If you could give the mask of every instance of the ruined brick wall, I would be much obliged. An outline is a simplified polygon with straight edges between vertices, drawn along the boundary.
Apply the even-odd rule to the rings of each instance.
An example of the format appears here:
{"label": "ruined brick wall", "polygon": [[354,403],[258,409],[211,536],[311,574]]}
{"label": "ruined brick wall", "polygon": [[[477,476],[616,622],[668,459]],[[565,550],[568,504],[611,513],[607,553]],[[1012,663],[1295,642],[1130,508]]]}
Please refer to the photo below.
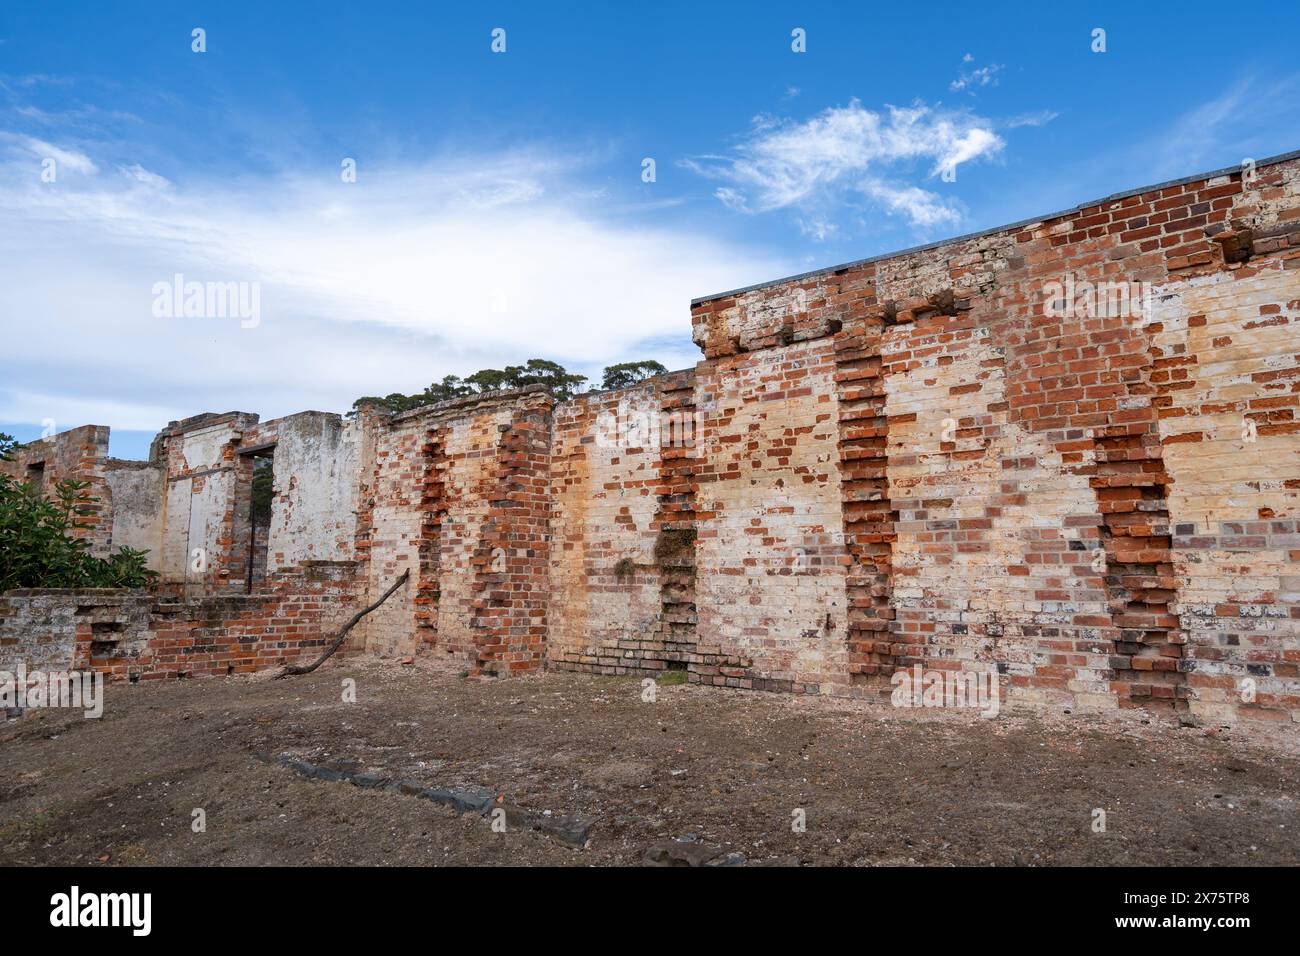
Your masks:
{"label": "ruined brick wall", "polygon": [[[967,316],[935,317],[885,330],[881,346],[886,394],[888,495],[896,515],[892,588],[898,666],[922,665],[973,671],[1002,669],[1020,696],[1038,701],[1111,703],[1105,649],[1093,645],[1094,628],[1111,623],[1102,575],[1091,563],[1099,546],[1097,502],[1087,476],[1065,466],[1068,453],[1014,419],[1009,408],[1006,353],[993,345],[992,331]],[[1058,660],[1067,640],[1074,653]]]}
{"label": "ruined brick wall", "polygon": [[365,541],[358,547],[366,564],[366,594],[377,598],[403,571],[410,570],[413,581],[366,619],[360,638],[368,652],[386,655],[430,654],[476,673],[504,673],[540,667],[544,660],[549,489],[547,478],[552,398],[543,391],[532,389],[445,403],[373,422],[371,445],[362,455],[364,476],[360,498]]}
{"label": "ruined brick wall", "polygon": [[[426,438],[427,429],[415,415],[386,425],[379,421],[368,435],[361,459],[363,470],[359,491],[361,535],[357,550],[364,563],[366,602],[376,599],[406,570],[417,579],[402,589],[364,620],[354,633],[353,642],[370,653],[412,655],[417,648],[416,626],[430,627],[429,609],[436,600],[436,589],[420,571],[424,519],[422,513],[429,458],[433,453]],[[420,607],[420,618],[416,617],[417,600]]]}
{"label": "ruined brick wall", "polygon": [[1253,178],[1234,171],[1124,195],[1043,220],[700,301],[693,306],[695,337],[710,361],[743,361],[774,389],[795,343],[835,342],[840,364],[830,413],[841,421],[837,471],[844,496],[844,547],[851,604],[848,667],[853,685],[868,689],[901,665],[1000,671],[1008,698],[1034,704],[1166,707],[1217,719],[1297,720],[1296,490],[1300,463],[1294,411],[1299,390],[1292,325],[1300,292],[1300,160],[1262,164]]}
{"label": "ruined brick wall", "polygon": [[557,408],[553,428],[550,477],[551,525],[550,607],[548,660],[556,666],[607,674],[621,674],[664,669],[666,646],[660,631],[662,574],[656,555],[657,488],[660,482],[661,408],[654,382],[637,387],[582,396]]}
{"label": "ruined brick wall", "polygon": [[696,397],[701,427],[697,451],[696,550],[697,639],[701,656],[699,675],[710,684],[805,693],[830,693],[835,685],[847,685],[847,622],[842,503],[837,448],[839,437],[835,390],[835,352],[829,338],[710,360],[697,368]]}
{"label": "ruined brick wall", "polygon": [[83,481],[87,484],[86,493],[96,500],[85,505],[89,513],[77,520],[90,527],[76,530],[74,534],[87,540],[93,554],[104,557],[111,549],[112,525],[111,494],[107,483],[109,430],[107,426],[86,425],[29,443],[14,453],[10,461],[0,461],[0,472],[21,481],[40,487],[47,497],[52,497],[57,483],[63,480]]}
{"label": "ruined brick wall", "polygon": [[109,546],[111,550],[127,547],[146,552],[146,566],[153,571],[161,571],[161,547],[164,511],[164,470],[158,462],[123,461],[109,458],[106,464],[105,477],[106,494],[105,505],[111,515]]}
{"label": "ruined brick wall", "polygon": [[115,589],[16,589],[0,594],[0,670],[14,672],[20,662],[30,671],[66,671],[72,669],[76,660],[79,638],[87,645],[96,640],[112,639],[133,646],[148,638],[149,596]]}
{"label": "ruined brick wall", "polygon": [[244,511],[233,506],[251,478],[251,463],[238,454],[245,431],[256,427],[257,416],[243,413],[230,413],[223,415],[202,415],[168,426],[154,442],[166,473],[159,561],[163,582],[185,588],[189,594],[200,594],[215,588],[236,587],[246,579],[247,549],[239,546],[237,534]]}
{"label": "ruined brick wall", "polygon": [[154,462],[123,461],[109,457],[109,429],[105,426],[83,426],[26,444],[8,461],[0,461],[0,473],[39,487],[47,497],[53,497],[57,483],[63,479],[86,482],[85,493],[92,499],[85,506],[90,513],[79,520],[90,527],[72,532],[90,543],[91,553],[103,557],[124,546],[147,551],[146,565],[153,570],[161,570],[160,548],[163,505],[161,464]]}
{"label": "ruined brick wall", "polygon": [[156,597],[150,607],[149,638],[144,644],[122,648],[112,644],[96,655],[84,643],[79,646],[79,661],[116,679],[146,679],[243,674],[314,658],[356,609],[355,566],[353,562],[304,562],[292,572],[280,572],[252,594],[225,592],[178,600]]}
{"label": "ruined brick wall", "polygon": [[[192,595],[216,589],[248,590],[248,561],[265,565],[267,572],[291,571],[304,561],[347,561],[356,558],[359,425],[331,413],[306,412],[262,423],[251,413],[199,416],[169,425],[155,440],[156,455],[166,470],[166,491],[159,519],[160,569],[166,583],[185,586]],[[274,487],[269,525],[257,530],[266,537],[265,554],[254,546],[251,513],[254,466],[258,455],[271,457]]]}
{"label": "ruined brick wall", "polygon": [[[615,675],[685,669],[694,683],[804,693],[880,696],[900,667],[997,673],[1005,700],[1035,707],[1142,707],[1223,722],[1300,720],[1300,426],[1295,417],[1300,397],[1300,156],[1120,195],[1030,222],[696,301],[692,334],[705,356],[696,367],[558,405],[540,388],[482,395],[394,415],[371,409],[348,421],[316,411],[263,423],[247,413],[196,416],[161,432],[152,461],[132,469],[105,459],[107,433],[83,428],[40,444],[52,468],[101,480],[107,504],[94,534],[157,542],[165,593],[214,603],[208,617],[151,606],[146,644],[115,658],[104,640],[94,666],[129,669],[148,650],[148,674],[250,668],[317,643],[331,613],[374,600],[406,570],[412,579],[356,629],[349,649],[443,660],[473,675],[507,675],[549,665]],[[253,459],[274,454],[275,491],[264,576],[246,599]],[[125,503],[159,486],[158,507]]]}
{"label": "ruined brick wall", "polygon": [[1245,679],[1258,698],[1256,716],[1283,719],[1300,711],[1300,422],[1295,418],[1300,393],[1300,288],[1285,266],[1298,260],[1272,259],[1234,272],[1192,280],[1162,299],[1156,312],[1160,425],[1164,462],[1172,483],[1169,502],[1177,596],[1175,608],[1186,636],[1193,711],[1212,718],[1231,717]]}
{"label": "ruined brick wall", "polygon": [[315,657],[330,636],[352,613],[355,598],[352,583],[355,569],[347,563],[307,563],[293,573],[279,576],[274,584],[251,595],[224,592],[191,599],[119,589],[17,589],[0,594],[0,670],[15,671],[20,661],[30,670],[94,670],[116,680],[144,680],[248,673]]}
{"label": "ruined brick wall", "polygon": [[295,415],[273,421],[274,431],[272,512],[267,532],[267,573],[293,568],[303,561],[350,560],[355,556],[360,430],[359,422],[346,422],[338,415],[315,412]]}
{"label": "ruined brick wall", "polygon": [[507,425],[498,429],[501,435],[496,457],[495,482],[479,549],[474,558],[476,573],[475,626],[481,629],[476,671],[501,676],[541,669],[545,662],[549,599],[550,486],[549,480],[550,436],[553,399],[544,392],[526,392],[515,402]]}

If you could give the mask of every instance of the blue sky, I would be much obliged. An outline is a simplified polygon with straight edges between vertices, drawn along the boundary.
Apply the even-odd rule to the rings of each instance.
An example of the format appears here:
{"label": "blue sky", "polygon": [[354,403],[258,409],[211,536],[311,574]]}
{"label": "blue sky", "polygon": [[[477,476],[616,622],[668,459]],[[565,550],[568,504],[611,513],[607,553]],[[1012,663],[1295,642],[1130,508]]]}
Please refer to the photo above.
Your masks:
{"label": "blue sky", "polygon": [[[150,435],[173,417],[239,408],[271,417],[309,408],[344,411],[357,395],[414,390],[443,375],[544,356],[596,377],[605,364],[650,357],[680,368],[698,359],[689,331],[689,298],[1038,215],[1108,193],[1300,148],[1300,6],[1279,4],[1262,16],[1216,3],[1128,4],[527,4],[509,5],[51,2],[0,7],[0,424],[23,439],[89,422],[114,426],[114,454],[142,458]],[[180,274],[187,280],[257,284],[259,319],[157,316],[154,285]],[[192,52],[193,28],[206,30],[206,53]],[[505,29],[506,52],[492,53],[492,29]],[[791,50],[793,29],[806,30],[806,53]],[[1091,52],[1096,27],[1106,30],[1106,52]],[[340,176],[346,158],[356,160],[356,182]],[[644,159],[655,160],[655,182],[642,181]],[[45,161],[54,160],[56,182],[42,181]],[[955,160],[955,182],[939,174]]]}

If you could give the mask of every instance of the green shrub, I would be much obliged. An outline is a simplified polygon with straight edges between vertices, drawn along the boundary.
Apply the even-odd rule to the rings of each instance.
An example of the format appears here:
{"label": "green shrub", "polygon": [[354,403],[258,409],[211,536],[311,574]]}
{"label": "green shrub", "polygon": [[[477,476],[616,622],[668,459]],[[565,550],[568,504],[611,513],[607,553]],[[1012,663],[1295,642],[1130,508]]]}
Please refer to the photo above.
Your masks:
{"label": "green shrub", "polygon": [[97,500],[87,493],[88,483],[64,479],[55,484],[53,499],[46,499],[37,488],[0,473],[0,590],[16,588],[144,587],[158,576],[144,566],[147,552],[125,547],[104,559],[90,554],[88,541],[71,534],[91,526],[79,520],[93,513],[89,506]]}

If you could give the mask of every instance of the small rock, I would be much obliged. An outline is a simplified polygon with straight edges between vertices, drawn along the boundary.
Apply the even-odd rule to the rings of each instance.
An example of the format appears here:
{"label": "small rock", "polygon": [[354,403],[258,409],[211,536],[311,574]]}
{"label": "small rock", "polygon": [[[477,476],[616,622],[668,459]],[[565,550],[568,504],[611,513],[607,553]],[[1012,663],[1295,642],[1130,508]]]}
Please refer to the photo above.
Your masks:
{"label": "small rock", "polygon": [[647,850],[644,859],[647,865],[663,867],[701,867],[719,855],[720,851],[715,848],[710,848],[697,843],[686,843],[676,840],[653,846]]}

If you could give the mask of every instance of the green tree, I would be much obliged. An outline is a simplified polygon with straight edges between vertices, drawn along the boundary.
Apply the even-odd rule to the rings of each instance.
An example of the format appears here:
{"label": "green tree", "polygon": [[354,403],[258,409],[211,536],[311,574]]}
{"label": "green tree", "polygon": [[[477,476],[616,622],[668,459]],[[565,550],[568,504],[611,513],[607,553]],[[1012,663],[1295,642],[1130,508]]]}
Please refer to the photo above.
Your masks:
{"label": "green tree", "polygon": [[441,382],[434,383],[426,387],[421,396],[427,399],[427,403],[434,403],[464,397],[473,393],[473,388],[468,384],[455,375],[446,375]]}
{"label": "green tree", "polygon": [[[90,507],[96,500],[87,493],[88,483],[66,479],[56,482],[53,497],[48,499],[33,486],[0,473],[0,590],[25,587],[59,588],[110,587],[143,587],[158,576],[144,566],[147,552],[124,547],[105,559],[90,554],[88,541],[73,534],[91,526],[81,520],[94,512]],[[12,450],[12,440],[5,436],[9,443],[6,455]]]}
{"label": "green tree", "polygon": [[651,360],[636,362],[620,363],[605,368],[601,388],[606,390],[627,388],[647,378],[664,373],[668,370],[659,362]]}
{"label": "green tree", "polygon": [[484,369],[466,377],[465,381],[471,388],[473,393],[481,393],[505,389],[514,387],[507,367],[507,370],[495,369]]}
{"label": "green tree", "polygon": [[421,392],[412,394],[393,393],[385,397],[368,396],[357,399],[353,404],[352,415],[364,405],[379,408],[396,413],[453,399],[492,391],[514,389],[536,384],[543,384],[561,401],[570,400],[587,380],[585,376],[570,373],[558,363],[541,359],[530,359],[523,365],[511,365],[501,369],[483,369],[462,379],[454,375],[445,376],[441,382],[432,383]]}
{"label": "green tree", "polygon": [[268,457],[259,457],[254,462],[252,484],[252,505],[254,520],[263,527],[269,524],[272,513],[273,483],[273,460]]}
{"label": "green tree", "polygon": [[563,401],[570,400],[587,380],[585,376],[568,373],[564,367],[555,362],[539,359],[530,359],[524,366],[507,366],[504,373],[507,388],[518,388],[538,384],[545,385],[558,400]]}
{"label": "green tree", "polygon": [[374,407],[394,413],[402,412],[421,405],[430,403],[422,400],[422,393],[407,395],[400,393],[391,393],[386,396],[364,396],[356,400],[353,404],[352,413],[354,414],[363,406]]}

